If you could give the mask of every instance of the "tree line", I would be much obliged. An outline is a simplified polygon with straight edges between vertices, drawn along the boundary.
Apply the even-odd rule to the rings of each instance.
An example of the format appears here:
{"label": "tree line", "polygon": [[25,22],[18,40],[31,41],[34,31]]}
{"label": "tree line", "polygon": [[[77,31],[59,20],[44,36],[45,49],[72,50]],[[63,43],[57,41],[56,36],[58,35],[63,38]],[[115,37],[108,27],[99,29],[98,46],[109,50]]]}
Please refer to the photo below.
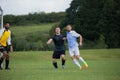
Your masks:
{"label": "tree line", "polygon": [[[16,26],[23,25],[38,24],[43,23],[47,23],[60,22],[60,24],[58,24],[61,28],[63,33],[65,33],[66,32],[65,27],[67,24],[71,24],[72,25],[74,30],[75,30],[83,36],[83,47],[81,47],[85,49],[98,48],[120,48],[120,8],[120,0],[73,0],[70,5],[70,7],[64,12],[54,13],[46,13],[42,12],[38,13],[31,13],[27,15],[17,15],[19,16],[11,15],[6,15],[4,16],[4,20],[9,22],[13,25],[18,25]],[[47,39],[54,34],[54,28],[58,25],[54,25],[52,29],[50,30],[48,35],[46,37],[44,34],[40,36],[39,37],[40,32],[34,33],[36,34],[27,35],[25,38],[21,39],[16,39],[14,36],[13,39],[13,44],[15,48],[15,50],[52,50],[54,46],[53,45],[47,46],[46,43]],[[31,40],[31,36],[33,37]],[[21,44],[25,44],[24,46]]]}
{"label": "tree line", "polygon": [[64,27],[68,24],[72,24],[75,30],[79,33],[83,35],[85,44],[87,45],[84,45],[88,48],[120,48],[120,0],[73,0],[70,5],[70,6],[66,11],[66,18],[61,22],[60,27],[61,25],[64,31]]}
{"label": "tree line", "polygon": [[50,13],[40,12],[36,12],[34,13],[30,13],[26,15],[5,15],[4,18],[5,23],[6,22],[10,22],[12,26],[13,25],[18,25],[16,26],[23,25],[28,25],[35,24],[46,23],[50,23],[62,21],[64,18],[66,13],[64,12],[60,12],[56,13],[54,12]]}

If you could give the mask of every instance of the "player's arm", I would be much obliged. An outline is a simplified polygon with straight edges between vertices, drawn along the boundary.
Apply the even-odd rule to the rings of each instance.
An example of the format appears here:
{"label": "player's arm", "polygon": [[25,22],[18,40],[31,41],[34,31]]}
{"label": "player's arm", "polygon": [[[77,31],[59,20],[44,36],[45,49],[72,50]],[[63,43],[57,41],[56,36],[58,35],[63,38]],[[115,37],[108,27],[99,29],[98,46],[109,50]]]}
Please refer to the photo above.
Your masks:
{"label": "player's arm", "polygon": [[8,39],[7,43],[10,48],[10,51],[13,52],[13,49],[11,41],[11,32],[10,35],[8,38]]}
{"label": "player's arm", "polygon": [[53,39],[49,39],[47,42],[48,46],[53,40]]}
{"label": "player's arm", "polygon": [[63,34],[63,40],[67,40],[66,35],[67,34]]}
{"label": "player's arm", "polygon": [[79,41],[80,46],[82,46],[82,42],[83,38],[82,40],[82,35],[81,35],[74,31],[73,34],[76,38],[80,38],[80,43]]}
{"label": "player's arm", "polygon": [[83,42],[82,36],[81,34],[80,37],[80,46],[82,46],[82,40]]}

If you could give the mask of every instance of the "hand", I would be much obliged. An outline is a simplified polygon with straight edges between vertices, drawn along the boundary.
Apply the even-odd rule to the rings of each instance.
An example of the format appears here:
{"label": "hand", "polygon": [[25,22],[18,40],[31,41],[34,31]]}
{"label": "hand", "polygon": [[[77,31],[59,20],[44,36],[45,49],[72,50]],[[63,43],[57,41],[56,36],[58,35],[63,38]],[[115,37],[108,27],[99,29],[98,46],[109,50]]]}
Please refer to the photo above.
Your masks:
{"label": "hand", "polygon": [[63,37],[63,40],[66,40],[66,37]]}
{"label": "hand", "polygon": [[14,47],[10,46],[10,52],[13,52],[13,48]]}
{"label": "hand", "polygon": [[49,43],[51,42],[46,42],[47,45],[51,44]]}
{"label": "hand", "polygon": [[82,46],[82,42],[78,43],[81,45],[79,46]]}

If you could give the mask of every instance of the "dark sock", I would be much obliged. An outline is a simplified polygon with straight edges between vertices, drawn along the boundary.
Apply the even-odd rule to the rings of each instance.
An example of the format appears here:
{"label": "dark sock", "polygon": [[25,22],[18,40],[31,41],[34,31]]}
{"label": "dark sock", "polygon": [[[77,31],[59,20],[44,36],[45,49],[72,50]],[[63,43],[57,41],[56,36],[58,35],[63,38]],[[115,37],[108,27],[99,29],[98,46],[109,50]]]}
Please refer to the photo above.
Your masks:
{"label": "dark sock", "polygon": [[54,67],[57,68],[58,68],[57,63],[53,63]]}
{"label": "dark sock", "polygon": [[2,57],[0,60],[0,67],[1,69],[1,65],[4,59]]}
{"label": "dark sock", "polygon": [[65,61],[66,60],[62,59],[62,65],[65,65]]}
{"label": "dark sock", "polygon": [[5,63],[6,62],[5,66],[5,69],[7,69],[9,65],[9,60],[6,59]]}

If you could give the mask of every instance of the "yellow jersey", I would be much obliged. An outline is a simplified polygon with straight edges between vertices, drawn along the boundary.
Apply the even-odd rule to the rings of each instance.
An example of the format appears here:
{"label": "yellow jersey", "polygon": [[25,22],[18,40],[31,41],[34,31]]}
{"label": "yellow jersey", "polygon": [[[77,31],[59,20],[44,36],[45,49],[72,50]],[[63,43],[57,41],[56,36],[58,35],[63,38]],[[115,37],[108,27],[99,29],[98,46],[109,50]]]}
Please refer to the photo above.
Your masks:
{"label": "yellow jersey", "polygon": [[0,45],[5,47],[6,45],[7,47],[7,42],[10,35],[10,31],[8,30],[4,30],[4,31],[0,39]]}

